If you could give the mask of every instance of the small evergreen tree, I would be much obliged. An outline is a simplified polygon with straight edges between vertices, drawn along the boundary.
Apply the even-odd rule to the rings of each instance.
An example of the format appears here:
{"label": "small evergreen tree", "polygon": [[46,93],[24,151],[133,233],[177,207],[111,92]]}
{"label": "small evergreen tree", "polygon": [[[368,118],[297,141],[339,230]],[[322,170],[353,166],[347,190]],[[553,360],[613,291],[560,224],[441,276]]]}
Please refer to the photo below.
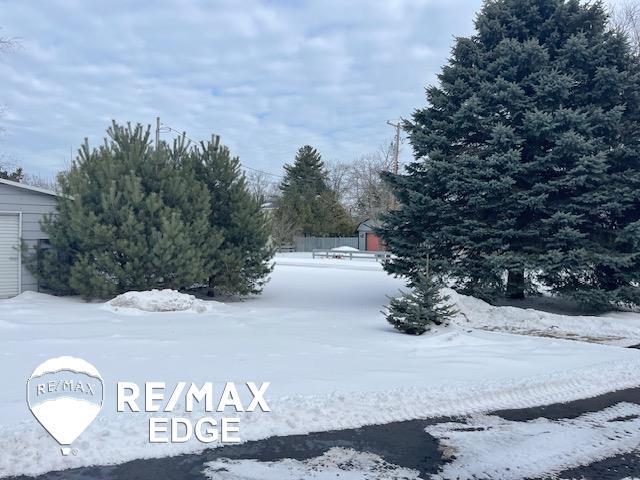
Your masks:
{"label": "small evergreen tree", "polygon": [[420,275],[413,284],[413,289],[397,298],[391,298],[390,303],[387,307],[386,314],[387,321],[396,329],[404,333],[414,335],[421,335],[434,326],[444,325],[456,313],[455,309],[447,303],[450,297],[441,295],[440,290],[441,284],[427,275]]}
{"label": "small evergreen tree", "polygon": [[232,295],[246,295],[259,293],[272,269],[271,261],[274,251],[269,244],[270,228],[266,215],[261,208],[261,199],[251,194],[237,157],[232,157],[228,148],[220,144],[219,137],[215,137],[209,142],[191,150],[191,162],[198,178],[206,185],[209,195],[207,209],[212,230],[221,234],[223,240],[218,248],[209,250],[207,254],[209,295],[225,294]]}
{"label": "small evergreen tree", "polygon": [[353,233],[354,225],[347,212],[338,200],[336,193],[329,188],[327,173],[320,153],[310,145],[299,148],[293,165],[285,165],[285,177],[280,187],[282,194],[275,214],[277,222],[282,217],[294,222],[297,234],[324,236],[337,235],[349,235]]}
{"label": "small evergreen tree", "polygon": [[171,148],[163,143],[156,151],[150,146],[149,131],[140,125],[123,127],[114,122],[108,131],[108,138],[102,147],[91,150],[86,142],[69,171],[60,176],[61,194],[57,214],[44,222],[43,229],[48,233],[52,248],[40,251],[34,272],[46,287],[58,292],[79,294],[86,298],[107,298],[124,291],[157,288],[183,288],[206,281],[209,270],[209,259],[220,243],[220,236],[212,232],[209,222],[210,208],[209,195],[205,185],[197,180],[194,170],[184,163],[188,151],[183,140],[176,140]]}

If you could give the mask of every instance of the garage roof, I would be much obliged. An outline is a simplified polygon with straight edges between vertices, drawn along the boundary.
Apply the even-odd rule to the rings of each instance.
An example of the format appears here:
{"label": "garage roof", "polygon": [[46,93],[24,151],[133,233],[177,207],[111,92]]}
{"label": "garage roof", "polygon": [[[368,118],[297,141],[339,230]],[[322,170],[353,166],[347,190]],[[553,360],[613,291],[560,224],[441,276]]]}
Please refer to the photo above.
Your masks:
{"label": "garage roof", "polygon": [[21,183],[8,180],[0,178],[0,184],[3,184],[15,187],[48,195],[55,196],[61,196],[60,194],[54,191],[38,187],[28,185]]}

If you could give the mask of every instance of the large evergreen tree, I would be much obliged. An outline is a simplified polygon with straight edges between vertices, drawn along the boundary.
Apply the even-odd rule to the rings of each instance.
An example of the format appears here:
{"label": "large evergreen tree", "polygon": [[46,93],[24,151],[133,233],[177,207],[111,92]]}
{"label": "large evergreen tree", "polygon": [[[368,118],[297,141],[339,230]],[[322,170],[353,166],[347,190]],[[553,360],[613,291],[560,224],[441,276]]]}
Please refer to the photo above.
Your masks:
{"label": "large evergreen tree", "polygon": [[354,225],[347,212],[338,200],[336,192],[332,191],[328,185],[328,178],[326,169],[319,152],[309,145],[299,148],[293,165],[285,165],[285,177],[280,187],[282,195],[278,203],[278,208],[275,213],[277,219],[285,216],[296,225],[296,233],[307,235],[327,236],[332,235],[349,235],[353,233]]}
{"label": "large evergreen tree", "polygon": [[386,176],[402,206],[387,217],[380,234],[396,256],[387,266],[390,272],[416,278],[424,258],[430,253],[435,273],[448,275],[460,289],[481,296],[505,295],[520,297],[531,287],[531,275],[536,275],[556,292],[592,305],[639,304],[640,256],[640,82],[638,58],[634,57],[624,36],[609,27],[607,16],[601,2],[587,3],[576,0],[487,0],[476,20],[476,34],[456,40],[451,59],[440,74],[438,84],[427,89],[427,107],[417,110],[406,126],[416,158],[405,176]]}
{"label": "large evergreen tree", "polygon": [[107,298],[124,291],[157,288],[183,288],[206,281],[209,270],[211,252],[217,249],[222,237],[212,231],[209,221],[210,210],[209,193],[205,185],[197,180],[195,173],[185,162],[188,152],[184,141],[179,139],[170,146],[163,144],[155,151],[150,145],[149,130],[140,125],[123,127],[114,123],[108,130],[108,138],[102,146],[91,150],[86,142],[69,171],[60,176],[61,194],[57,214],[44,223],[44,229],[49,235],[52,248],[40,251],[36,272],[45,286],[62,293],[77,293],[86,298]]}
{"label": "large evergreen tree", "polygon": [[274,251],[269,244],[270,228],[265,214],[261,209],[261,198],[257,198],[250,192],[238,158],[232,157],[228,148],[220,144],[219,137],[215,137],[209,142],[191,150],[191,162],[199,180],[205,183],[209,192],[209,203],[207,207],[211,227],[222,235],[223,241],[219,247],[208,251],[208,273],[209,295],[218,294],[245,295],[259,293],[272,269],[271,260]]}

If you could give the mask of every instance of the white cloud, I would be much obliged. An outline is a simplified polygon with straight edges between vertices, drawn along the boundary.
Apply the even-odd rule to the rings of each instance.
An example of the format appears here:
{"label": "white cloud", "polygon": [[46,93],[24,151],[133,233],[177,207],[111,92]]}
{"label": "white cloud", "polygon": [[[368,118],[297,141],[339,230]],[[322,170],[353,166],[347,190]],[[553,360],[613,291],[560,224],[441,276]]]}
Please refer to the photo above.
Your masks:
{"label": "white cloud", "polygon": [[409,115],[414,108],[424,104],[424,88],[446,60],[454,35],[468,35],[481,0],[396,0],[387,2],[318,0],[304,2],[248,0],[244,2],[191,0],[84,2],[77,0],[34,1],[30,0],[0,0],[0,24],[3,35],[21,37],[23,48],[0,59],[0,103],[6,104],[9,113],[0,123],[7,130],[0,142],[0,149],[31,172],[49,174],[61,168],[86,135],[94,144],[100,141],[111,119],[153,123],[156,115],[176,129],[186,130],[191,138],[204,139],[217,132],[245,164],[279,173],[282,163],[291,161],[298,146],[309,142],[318,147],[326,159],[348,160],[374,148],[393,133],[385,120]]}

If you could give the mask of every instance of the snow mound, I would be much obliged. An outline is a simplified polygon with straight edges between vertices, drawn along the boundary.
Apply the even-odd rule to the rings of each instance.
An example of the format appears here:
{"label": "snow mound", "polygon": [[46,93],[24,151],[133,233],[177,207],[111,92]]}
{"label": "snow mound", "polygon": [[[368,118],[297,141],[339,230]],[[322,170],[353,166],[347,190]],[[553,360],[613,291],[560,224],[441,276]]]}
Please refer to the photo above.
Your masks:
{"label": "snow mound", "polygon": [[470,327],[490,331],[498,331],[517,334],[582,341],[622,346],[630,346],[640,344],[640,315],[636,313],[611,313],[599,316],[578,316],[555,314],[537,310],[506,306],[493,306],[477,298],[460,294],[451,289],[446,288],[441,292],[450,297],[450,301],[459,312],[453,323],[463,327]]}
{"label": "snow mound", "polygon": [[10,298],[2,299],[3,302],[10,303],[19,303],[38,302],[55,301],[57,297],[47,294],[31,291],[26,291]]}
{"label": "snow mound", "polygon": [[359,252],[359,249],[353,247],[347,246],[339,246],[341,247],[336,247],[331,249],[331,251],[336,252]]}
{"label": "snow mound", "polygon": [[223,459],[205,463],[206,469],[203,473],[211,480],[297,480],[301,479],[312,480],[333,480],[337,479],[352,480],[416,480],[420,478],[418,471],[397,466],[387,462],[377,455],[334,446],[321,456],[302,461],[291,459],[285,459],[275,462],[260,462],[256,460],[235,460]]}
{"label": "snow mound", "polygon": [[117,311],[120,309],[131,309],[149,312],[166,312],[189,311],[200,313],[208,311],[207,304],[212,302],[207,302],[197,299],[194,295],[184,294],[175,290],[167,289],[160,290],[154,289],[149,291],[132,291],[124,293],[107,302],[106,306]]}

